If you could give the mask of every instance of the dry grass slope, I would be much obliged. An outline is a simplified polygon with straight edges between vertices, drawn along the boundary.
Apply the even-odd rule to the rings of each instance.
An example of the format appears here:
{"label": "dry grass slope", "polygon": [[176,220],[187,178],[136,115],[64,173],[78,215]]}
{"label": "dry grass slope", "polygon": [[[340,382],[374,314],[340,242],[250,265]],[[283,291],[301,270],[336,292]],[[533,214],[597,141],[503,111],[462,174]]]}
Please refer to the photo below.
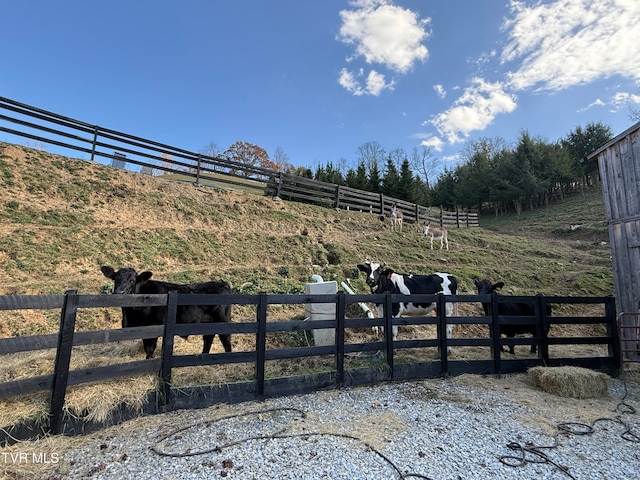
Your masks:
{"label": "dry grass slope", "polygon": [[[375,215],[272,200],[267,197],[171,181],[169,176],[150,177],[10,144],[0,145],[0,294],[59,294],[72,288],[82,293],[106,292],[111,284],[98,269],[103,264],[153,270],[155,278],[178,282],[202,281],[221,278],[230,282],[237,293],[300,293],[313,273],[338,281],[350,278],[356,291],[367,292],[365,281],[357,276],[356,264],[366,260],[382,260],[397,271],[420,273],[447,271],[459,278],[459,293],[473,292],[473,276],[506,282],[505,294],[613,295],[613,282],[602,195],[596,190],[568,198],[564,203],[517,217],[481,218],[481,228],[450,230],[450,251],[430,250],[428,241],[409,223],[402,234],[390,232],[390,224],[380,222]],[[71,413],[94,419],[105,418],[116,400],[133,390],[128,386],[91,385],[70,390],[66,405]],[[0,337],[58,332],[59,312],[51,311],[0,312]],[[124,342],[119,346],[83,347],[72,358],[72,368],[84,368],[141,358],[139,342]],[[15,355],[3,361],[0,378],[4,381],[52,372],[53,351],[30,355]],[[174,381],[179,385],[251,378],[251,365],[228,369],[194,368],[177,371]],[[18,419],[38,417],[47,408],[45,395],[36,395],[1,403],[0,426]],[[77,330],[119,328],[120,312],[113,308],[80,313]],[[327,368],[322,358],[285,366],[285,374]],[[125,399],[133,406],[155,382],[151,376],[130,381],[140,389]],[[176,339],[176,351],[199,352],[200,338]],[[301,318],[301,309],[272,307],[280,319]],[[306,337],[270,337],[272,344],[304,344]],[[234,349],[252,349],[254,338],[233,337]],[[251,308],[234,308],[234,319],[256,318]],[[354,332],[355,339],[370,333]],[[220,351],[218,339],[213,348]]]}

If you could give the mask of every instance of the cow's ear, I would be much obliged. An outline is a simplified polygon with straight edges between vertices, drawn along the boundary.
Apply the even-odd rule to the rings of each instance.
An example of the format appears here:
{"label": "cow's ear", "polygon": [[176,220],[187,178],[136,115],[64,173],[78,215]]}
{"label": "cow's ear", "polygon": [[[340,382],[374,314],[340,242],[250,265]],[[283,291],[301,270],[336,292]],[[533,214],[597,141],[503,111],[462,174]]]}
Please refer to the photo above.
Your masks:
{"label": "cow's ear", "polygon": [[492,290],[499,290],[504,287],[504,282],[498,282],[492,286]]}
{"label": "cow's ear", "polygon": [[140,273],[137,277],[136,283],[141,283],[145,282],[151,278],[152,277],[152,273],[153,272],[147,271]]}
{"label": "cow's ear", "polygon": [[359,264],[357,266],[358,270],[362,271],[366,273],[367,271],[367,267],[365,265]]}
{"label": "cow's ear", "polygon": [[477,288],[478,287],[479,289],[480,283],[480,282],[478,278],[473,278],[474,282]]}
{"label": "cow's ear", "polygon": [[115,276],[115,272],[113,268],[109,266],[101,266],[100,268],[105,277],[106,277],[113,280]]}

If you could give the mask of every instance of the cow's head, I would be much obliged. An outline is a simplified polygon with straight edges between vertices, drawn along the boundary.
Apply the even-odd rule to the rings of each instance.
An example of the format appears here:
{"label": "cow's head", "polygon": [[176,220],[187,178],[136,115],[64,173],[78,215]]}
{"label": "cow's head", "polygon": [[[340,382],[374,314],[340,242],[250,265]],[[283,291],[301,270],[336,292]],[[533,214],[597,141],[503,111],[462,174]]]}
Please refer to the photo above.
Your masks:
{"label": "cow's head", "polygon": [[114,294],[131,294],[138,293],[140,285],[150,279],[152,275],[152,272],[146,271],[138,275],[136,271],[132,268],[122,268],[116,271],[110,266],[102,266],[101,269],[102,273],[108,278],[114,281]]}
{"label": "cow's head", "polygon": [[358,264],[357,267],[360,271],[363,271],[366,275],[366,282],[369,286],[372,292],[374,292],[379,283],[381,274],[383,270],[385,263],[380,263],[366,262],[363,264]]}
{"label": "cow's head", "polygon": [[504,282],[499,282],[492,284],[490,280],[486,279],[482,280],[474,279],[475,284],[479,295],[491,294],[499,290],[504,287]]}

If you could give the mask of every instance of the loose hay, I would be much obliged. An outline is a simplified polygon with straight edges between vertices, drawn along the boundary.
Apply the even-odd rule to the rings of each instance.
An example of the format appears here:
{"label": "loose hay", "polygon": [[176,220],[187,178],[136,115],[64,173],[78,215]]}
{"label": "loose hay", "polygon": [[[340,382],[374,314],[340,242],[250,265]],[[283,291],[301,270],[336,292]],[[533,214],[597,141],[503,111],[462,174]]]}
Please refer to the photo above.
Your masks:
{"label": "loose hay", "polygon": [[607,396],[611,378],[606,374],[579,367],[562,366],[564,367],[532,367],[528,371],[533,383],[544,391],[558,396],[576,398],[582,399],[587,398],[594,398]]}

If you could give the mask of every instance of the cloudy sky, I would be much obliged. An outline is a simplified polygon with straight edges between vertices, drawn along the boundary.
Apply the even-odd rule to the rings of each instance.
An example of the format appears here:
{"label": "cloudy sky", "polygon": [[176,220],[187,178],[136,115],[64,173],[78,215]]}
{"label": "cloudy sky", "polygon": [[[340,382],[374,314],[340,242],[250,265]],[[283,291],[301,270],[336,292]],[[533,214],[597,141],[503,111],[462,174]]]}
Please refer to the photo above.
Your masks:
{"label": "cloudy sky", "polygon": [[[388,151],[401,148],[408,152],[424,144],[445,167],[454,165],[466,142],[485,137],[516,141],[521,130],[553,142],[588,122],[602,122],[619,134],[633,124],[631,109],[640,110],[640,1],[632,0],[479,1],[475,0],[323,0],[143,1],[113,0],[109,2],[26,0],[2,5],[0,96],[90,123],[197,152],[213,141],[222,152],[237,140],[258,144],[272,156],[279,147],[294,165],[312,167],[330,162],[356,165],[359,145],[375,141]],[[25,143],[1,131],[0,141]]]}

